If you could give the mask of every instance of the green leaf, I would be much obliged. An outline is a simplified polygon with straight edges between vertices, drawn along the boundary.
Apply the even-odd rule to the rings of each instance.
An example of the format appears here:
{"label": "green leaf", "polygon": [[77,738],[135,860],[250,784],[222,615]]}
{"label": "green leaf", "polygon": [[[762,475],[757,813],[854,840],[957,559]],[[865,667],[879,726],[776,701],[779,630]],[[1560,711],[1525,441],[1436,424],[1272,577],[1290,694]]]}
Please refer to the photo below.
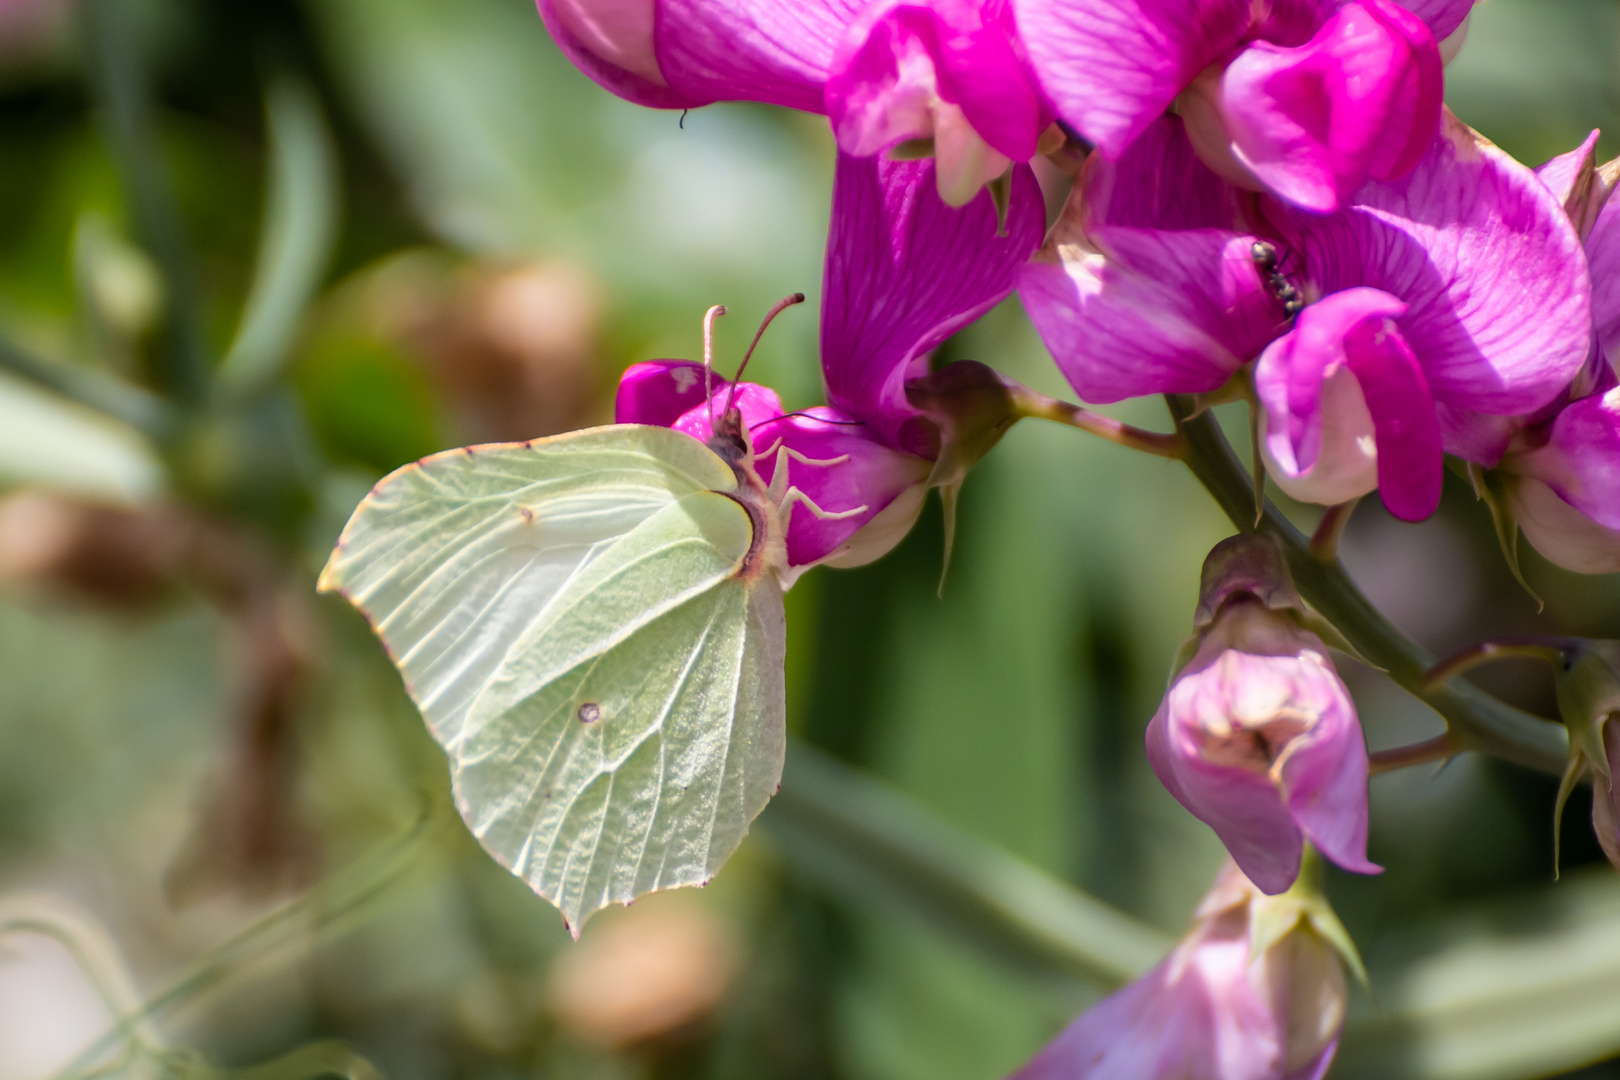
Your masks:
{"label": "green leaf", "polygon": [[238,398],[267,387],[286,357],[302,315],[319,284],[331,254],[336,233],[338,195],[335,156],[314,92],[301,81],[283,77],[272,86],[267,103],[270,150],[267,204],[255,276],[237,335],[218,374],[222,390]]}
{"label": "green leaf", "polygon": [[1606,866],[1589,874],[1568,875],[1563,884],[1412,929],[1367,956],[1378,1007],[1351,1019],[1333,1076],[1339,1080],[1401,1078],[1405,1080],[1507,1080],[1555,1074],[1620,1053],[1620,882]]}
{"label": "green leaf", "polygon": [[750,515],[734,497],[738,482],[729,466],[694,438],[667,429],[624,425],[531,441],[454,450],[403,468],[382,481],[351,518],[322,578],[321,588],[340,591],[370,618],[450,761],[458,809],[487,850],[559,909],[575,934],[595,910],[654,890],[708,882],[779,784],[784,734],[782,599],[773,575],[740,573],[755,541]]}

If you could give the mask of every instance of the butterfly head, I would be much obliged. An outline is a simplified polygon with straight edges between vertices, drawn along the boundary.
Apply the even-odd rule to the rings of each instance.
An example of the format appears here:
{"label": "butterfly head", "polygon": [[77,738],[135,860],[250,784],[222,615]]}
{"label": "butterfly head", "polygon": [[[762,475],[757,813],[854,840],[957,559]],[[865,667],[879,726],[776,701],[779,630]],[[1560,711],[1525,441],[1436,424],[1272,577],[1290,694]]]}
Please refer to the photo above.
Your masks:
{"label": "butterfly head", "polygon": [[715,396],[710,390],[713,348],[713,326],[715,318],[726,313],[726,308],[718,305],[710,308],[704,317],[704,349],[705,391],[711,412],[711,437],[708,443],[710,449],[735,467],[753,456],[753,446],[737,402],[737,394],[744,371],[766,329],[778,314],[786,308],[804,302],[805,294],[795,293],[781,300],[768,311],[748,348],[726,395],[724,405],[718,417],[714,417]]}

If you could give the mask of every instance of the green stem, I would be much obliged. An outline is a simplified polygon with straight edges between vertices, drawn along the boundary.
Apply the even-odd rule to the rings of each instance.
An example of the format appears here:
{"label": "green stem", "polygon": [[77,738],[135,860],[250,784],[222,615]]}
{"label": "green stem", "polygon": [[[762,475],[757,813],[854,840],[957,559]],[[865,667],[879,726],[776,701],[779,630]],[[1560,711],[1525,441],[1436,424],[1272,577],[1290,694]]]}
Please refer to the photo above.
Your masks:
{"label": "green stem", "polygon": [[156,396],[105,373],[91,369],[43,359],[28,352],[0,333],[0,368],[42,388],[129,425],[159,443],[172,431],[173,419],[165,402]]}
{"label": "green stem", "polygon": [[91,88],[99,107],[104,134],[119,172],[140,241],[149,249],[164,273],[166,342],[158,375],[161,387],[177,401],[191,407],[200,406],[206,396],[209,371],[208,351],[194,267],[181,220],[163,172],[151,130],[149,100],[137,50],[139,37],[128,16],[129,0],[86,0],[83,8],[89,58]]}
{"label": "green stem", "polygon": [[1187,440],[1186,464],[1235,526],[1244,531],[1265,533],[1279,542],[1302,596],[1334,625],[1367,661],[1384,670],[1399,684],[1441,714],[1458,751],[1471,750],[1487,753],[1552,775],[1562,774],[1567,757],[1567,737],[1561,728],[1508,705],[1465,683],[1429,686],[1425,678],[1436,658],[1399,631],[1363,596],[1338,560],[1321,561],[1312,554],[1308,540],[1269,503],[1254,525],[1254,489],[1211,413],[1194,416],[1195,406],[1190,396],[1166,395],[1170,410]]}
{"label": "green stem", "polygon": [[1074,427],[1131,449],[1174,460],[1182,460],[1185,453],[1184,439],[1179,433],[1165,434],[1146,431],[1071,403],[1026,391],[1021,400],[1021,416],[1040,418]]}
{"label": "green stem", "polygon": [[993,957],[1045,978],[1080,979],[1112,988],[1138,976],[1158,962],[1174,943],[1167,935],[996,848],[943,823],[904,796],[851,770],[805,744],[791,744],[784,784],[759,821],[791,869],[866,910],[885,908],[905,919],[928,922],[974,944]]}

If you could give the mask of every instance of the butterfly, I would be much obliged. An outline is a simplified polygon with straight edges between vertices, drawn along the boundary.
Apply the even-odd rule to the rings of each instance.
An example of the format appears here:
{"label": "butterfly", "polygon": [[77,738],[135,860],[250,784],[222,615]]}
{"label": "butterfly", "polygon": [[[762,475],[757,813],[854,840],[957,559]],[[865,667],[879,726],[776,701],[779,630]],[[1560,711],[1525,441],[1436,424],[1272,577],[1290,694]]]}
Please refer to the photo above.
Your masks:
{"label": "butterfly", "polygon": [[[779,786],[785,747],[783,582],[787,571],[784,524],[796,498],[761,481],[752,444],[732,394],[707,443],[674,429],[639,425],[604,426],[525,442],[472,446],[427,457],[384,477],[353,512],[317,585],[344,596],[370,620],[450,763],[454,799],[464,821],[489,852],[559,909],[573,934],[595,910],[659,889],[707,883]],[[705,373],[709,364],[716,306],[705,317]],[[772,309],[759,334],[779,310],[804,298],[797,293]]]}

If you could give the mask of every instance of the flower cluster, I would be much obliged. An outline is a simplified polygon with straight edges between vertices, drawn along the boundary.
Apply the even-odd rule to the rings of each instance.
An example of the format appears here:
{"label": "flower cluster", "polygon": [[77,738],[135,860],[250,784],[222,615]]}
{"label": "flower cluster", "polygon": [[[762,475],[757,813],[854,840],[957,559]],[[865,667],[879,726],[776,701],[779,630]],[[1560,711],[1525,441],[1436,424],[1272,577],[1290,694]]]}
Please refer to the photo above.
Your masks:
{"label": "flower cluster", "polygon": [[[1264,472],[1295,500],[1335,507],[1376,491],[1395,518],[1420,521],[1438,509],[1447,459],[1470,474],[1512,540],[1520,529],[1550,561],[1580,572],[1620,571],[1620,204],[1611,200],[1620,165],[1595,162],[1595,137],[1537,170],[1513,160],[1443,107],[1444,66],[1463,44],[1474,0],[538,0],[541,14],[564,53],[603,87],[648,107],[687,108],[724,100],[759,101],[826,115],[839,150],[820,324],[826,406],[788,412],[767,388],[725,381],[687,360],[638,364],[623,377],[617,418],[710,436],[718,394],[739,406],[762,480],[783,491],[789,565],[856,565],[886,552],[909,530],[930,487],[948,492],[1015,419],[1054,411],[978,364],[929,371],[930,350],[1015,291],[1064,377],[1091,404],[1155,394],[1195,395],[1197,407],[1246,399]],[[1238,539],[1212,552],[1188,655],[1147,732],[1147,756],[1166,789],[1221,837],[1238,867],[1201,911],[1197,930],[1159,970],[1081,1019],[1022,1075],[1318,1077],[1331,1059],[1339,1022],[1298,1021],[1272,999],[1299,981],[1254,951],[1240,916],[1259,897],[1289,894],[1314,849],[1342,868],[1367,874],[1367,755],[1352,701],[1323,644],[1338,640],[1297,596],[1277,550]],[[1609,779],[1620,736],[1603,711],[1576,760],[1604,784],[1594,816],[1612,856],[1618,808]],[[1309,941],[1286,955],[1321,976],[1307,995],[1342,1000],[1342,975]],[[1204,1043],[1164,1041],[1167,1028],[1209,1033]]]}

